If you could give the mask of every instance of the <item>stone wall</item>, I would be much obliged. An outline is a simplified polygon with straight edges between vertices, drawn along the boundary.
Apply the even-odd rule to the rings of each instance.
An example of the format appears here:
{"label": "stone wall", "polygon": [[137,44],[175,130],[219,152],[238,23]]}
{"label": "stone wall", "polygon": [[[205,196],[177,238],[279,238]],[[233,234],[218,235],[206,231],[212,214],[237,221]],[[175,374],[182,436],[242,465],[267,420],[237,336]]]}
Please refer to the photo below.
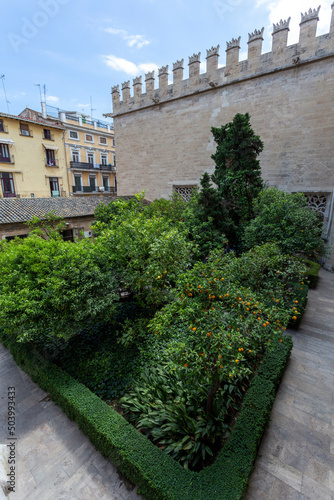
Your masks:
{"label": "stone wall", "polygon": [[[210,130],[212,126],[218,127],[233,119],[235,114],[249,112],[253,129],[264,141],[264,150],[260,157],[263,177],[269,184],[291,192],[297,191],[322,194],[326,197],[325,218],[328,226],[334,187],[334,156],[333,152],[334,120],[334,15],[332,19],[330,33],[319,37],[315,37],[319,10],[311,10],[307,13],[302,14],[299,43],[287,47],[287,38],[290,19],[273,26],[273,43],[271,53],[261,54],[263,29],[255,31],[249,35],[247,60],[239,62],[240,38],[227,43],[225,67],[218,68],[219,46],[207,51],[207,69],[205,74],[199,74],[200,54],[195,54],[189,58],[189,79],[183,80],[183,59],[173,65],[173,85],[168,85],[168,66],[159,69],[159,89],[154,89],[154,72],[146,74],[146,93],[142,93],[141,77],[134,79],[134,94],[131,98],[129,81],[123,84],[123,98],[121,102],[118,86],[112,88],[118,176],[118,195],[131,195],[146,188],[146,198],[151,199],[169,196],[174,188],[197,185],[204,171],[213,172],[214,166],[211,156],[215,151],[215,144]],[[334,231],[332,227],[331,236],[333,243]]]}

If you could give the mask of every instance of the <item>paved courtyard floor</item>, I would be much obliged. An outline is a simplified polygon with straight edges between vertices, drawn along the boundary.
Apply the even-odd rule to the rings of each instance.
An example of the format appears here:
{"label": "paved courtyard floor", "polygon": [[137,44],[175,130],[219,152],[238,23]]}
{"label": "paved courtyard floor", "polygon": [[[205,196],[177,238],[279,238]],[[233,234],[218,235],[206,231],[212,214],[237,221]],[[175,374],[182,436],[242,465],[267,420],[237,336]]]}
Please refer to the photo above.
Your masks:
{"label": "paved courtyard floor", "polygon": [[14,362],[8,350],[0,344],[0,444],[8,443],[7,418],[7,387],[15,387],[16,415],[16,492],[8,494],[10,500],[140,500],[133,485],[124,478],[120,477],[116,467],[103,457],[94,447],[74,422],[69,420],[65,413],[48,398],[46,393],[39,388]]}
{"label": "paved courtyard floor", "polygon": [[298,331],[288,331],[293,337],[294,345],[291,358],[281,383],[273,409],[269,428],[264,436],[245,500],[334,500],[334,274],[321,269],[318,287],[314,290],[310,290],[306,312]]}

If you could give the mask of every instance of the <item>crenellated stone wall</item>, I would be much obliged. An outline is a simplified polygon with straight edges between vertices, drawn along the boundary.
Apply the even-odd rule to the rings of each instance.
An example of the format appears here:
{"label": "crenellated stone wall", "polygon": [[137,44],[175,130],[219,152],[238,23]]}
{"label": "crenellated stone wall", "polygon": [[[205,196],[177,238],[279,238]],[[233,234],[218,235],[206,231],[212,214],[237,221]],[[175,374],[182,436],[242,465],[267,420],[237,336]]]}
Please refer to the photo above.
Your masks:
{"label": "crenellated stone wall", "polygon": [[[134,92],[131,96],[129,81],[122,84],[122,101],[118,85],[112,88],[114,126],[116,142],[118,191],[120,195],[130,195],[145,189],[147,198],[168,197],[174,189],[198,185],[203,172],[213,172],[214,166],[211,156],[216,150],[210,129],[231,121],[236,113],[250,112],[252,127],[264,142],[264,150],[260,157],[263,177],[269,184],[291,192],[296,191],[319,194],[326,196],[325,233],[331,226],[330,239],[334,244],[333,212],[332,208],[334,184],[334,9],[333,3],[330,33],[316,37],[319,9],[312,9],[301,15],[299,43],[287,46],[290,18],[273,25],[271,52],[262,54],[263,28],[248,34],[248,59],[239,62],[241,38],[236,38],[226,43],[226,67],[218,67],[220,45],[207,50],[205,73],[200,74],[200,53],[189,57],[189,77],[184,80],[184,59],[173,64],[173,83],[168,86],[168,65],[159,69],[159,86],[155,86],[154,71],[145,76],[146,92],[142,92],[141,79],[134,79]],[[334,265],[334,248],[331,260]]]}

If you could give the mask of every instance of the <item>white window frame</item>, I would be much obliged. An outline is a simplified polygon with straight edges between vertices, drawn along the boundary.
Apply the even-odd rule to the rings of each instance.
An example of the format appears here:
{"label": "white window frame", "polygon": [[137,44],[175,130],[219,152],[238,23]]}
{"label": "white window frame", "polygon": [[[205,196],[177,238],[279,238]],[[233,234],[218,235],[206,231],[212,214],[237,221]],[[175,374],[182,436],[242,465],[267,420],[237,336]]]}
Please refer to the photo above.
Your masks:
{"label": "white window frame", "polygon": [[[103,165],[107,165],[108,163],[108,154],[106,153],[100,153],[100,164]],[[103,160],[104,158],[105,162],[104,164]]]}
{"label": "white window frame", "polygon": [[[95,165],[95,155],[94,151],[87,151],[86,154],[87,159],[87,163],[89,163]],[[93,161],[91,163],[89,160],[89,156],[92,156],[93,157]]]}
{"label": "white window frame", "polygon": [[[99,144],[102,145],[106,145],[107,147],[107,137],[104,137],[100,136],[99,139]],[[101,139],[104,139],[105,141],[106,142],[102,142]]]}
{"label": "white window frame", "polygon": [[[71,150],[71,161],[75,162],[79,162],[81,161],[80,154],[80,150]],[[73,154],[78,155],[78,161],[74,160],[73,155],[75,155]]]}
{"label": "white window frame", "polygon": [[[87,134],[86,132],[85,137],[85,142],[90,143],[94,143],[94,135],[92,134]],[[92,137],[92,140],[88,140],[87,137],[88,136]]]}
{"label": "white window frame", "polygon": [[[69,130],[69,139],[71,140],[75,140],[79,141],[80,140],[79,137],[79,132],[74,130]],[[73,133],[77,135],[77,137],[71,137],[71,133]]]}

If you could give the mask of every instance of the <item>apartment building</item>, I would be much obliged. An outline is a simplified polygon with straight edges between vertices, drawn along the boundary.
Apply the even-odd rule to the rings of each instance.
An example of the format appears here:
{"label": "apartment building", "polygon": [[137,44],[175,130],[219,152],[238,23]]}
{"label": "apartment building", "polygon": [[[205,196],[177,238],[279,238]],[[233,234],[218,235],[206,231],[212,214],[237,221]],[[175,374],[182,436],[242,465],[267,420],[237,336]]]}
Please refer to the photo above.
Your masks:
{"label": "apartment building", "polygon": [[69,176],[70,192],[75,196],[104,195],[115,195],[117,191],[115,148],[114,132],[110,124],[96,120],[76,112],[60,112],[60,118],[62,123],[65,128],[65,147]]}
{"label": "apartment building", "polygon": [[63,138],[65,130],[61,123],[44,119],[32,119],[27,116],[18,116],[0,113],[0,178],[1,182],[0,197],[6,198],[33,197],[65,197],[69,195],[69,190]]}

